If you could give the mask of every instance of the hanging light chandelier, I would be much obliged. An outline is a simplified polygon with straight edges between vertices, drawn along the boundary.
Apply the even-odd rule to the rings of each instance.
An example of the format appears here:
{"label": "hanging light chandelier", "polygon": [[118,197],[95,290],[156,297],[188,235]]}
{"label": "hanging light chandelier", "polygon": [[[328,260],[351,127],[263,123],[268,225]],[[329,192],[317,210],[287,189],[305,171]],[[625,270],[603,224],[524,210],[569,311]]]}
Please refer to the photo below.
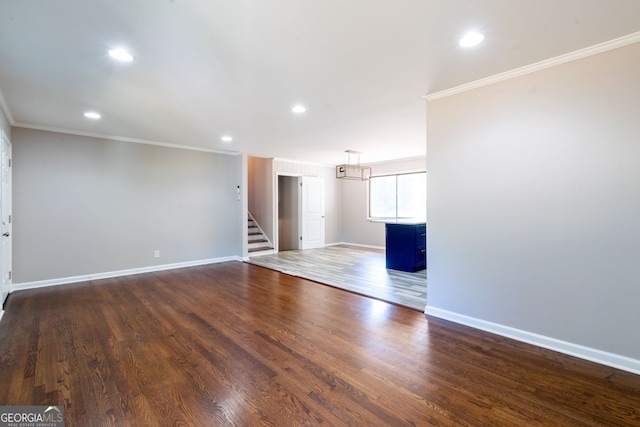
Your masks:
{"label": "hanging light chandelier", "polygon": [[[360,152],[352,150],[346,150],[348,158],[347,164],[336,165],[336,178],[341,179],[359,180],[364,181],[370,179],[371,175],[371,167],[360,166]],[[356,159],[356,163],[352,163],[352,155]]]}

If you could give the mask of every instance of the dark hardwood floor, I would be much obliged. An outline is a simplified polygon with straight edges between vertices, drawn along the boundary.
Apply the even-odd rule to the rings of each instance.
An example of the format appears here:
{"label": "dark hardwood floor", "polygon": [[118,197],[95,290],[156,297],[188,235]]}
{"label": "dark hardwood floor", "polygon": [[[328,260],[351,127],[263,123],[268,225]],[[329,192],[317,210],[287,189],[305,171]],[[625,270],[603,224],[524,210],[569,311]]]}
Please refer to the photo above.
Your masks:
{"label": "dark hardwood floor", "polygon": [[613,369],[426,316],[419,312],[244,263],[234,262],[12,293],[0,326],[0,405],[65,405],[66,426],[255,426],[333,425],[338,426],[402,426],[447,425],[470,426],[640,426],[640,376]]}

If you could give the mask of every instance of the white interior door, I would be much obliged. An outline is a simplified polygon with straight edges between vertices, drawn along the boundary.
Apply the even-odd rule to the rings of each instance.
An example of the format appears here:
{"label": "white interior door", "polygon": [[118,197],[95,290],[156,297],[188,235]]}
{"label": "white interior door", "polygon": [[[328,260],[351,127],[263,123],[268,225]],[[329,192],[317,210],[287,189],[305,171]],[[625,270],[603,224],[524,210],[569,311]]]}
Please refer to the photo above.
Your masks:
{"label": "white interior door", "polygon": [[10,290],[12,277],[11,271],[12,261],[12,205],[11,207],[12,195],[11,152],[11,143],[2,131],[1,162],[0,207],[0,220],[1,224],[0,231],[2,233],[0,247],[0,252],[1,276],[0,280],[1,296],[1,302],[3,304]]}
{"label": "white interior door", "polygon": [[325,210],[324,187],[324,179],[320,177],[302,177],[302,185],[301,234],[301,249],[322,248],[325,244]]}

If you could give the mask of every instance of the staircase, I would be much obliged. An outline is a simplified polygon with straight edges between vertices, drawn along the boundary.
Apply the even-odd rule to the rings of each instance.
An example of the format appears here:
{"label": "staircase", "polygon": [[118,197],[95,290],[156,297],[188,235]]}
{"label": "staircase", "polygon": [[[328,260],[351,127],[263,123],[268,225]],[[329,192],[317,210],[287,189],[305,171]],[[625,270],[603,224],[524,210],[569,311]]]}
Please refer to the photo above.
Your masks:
{"label": "staircase", "polygon": [[248,226],[247,230],[248,246],[248,251],[250,256],[265,255],[274,253],[273,247],[271,243],[251,214],[252,213],[248,213]]}

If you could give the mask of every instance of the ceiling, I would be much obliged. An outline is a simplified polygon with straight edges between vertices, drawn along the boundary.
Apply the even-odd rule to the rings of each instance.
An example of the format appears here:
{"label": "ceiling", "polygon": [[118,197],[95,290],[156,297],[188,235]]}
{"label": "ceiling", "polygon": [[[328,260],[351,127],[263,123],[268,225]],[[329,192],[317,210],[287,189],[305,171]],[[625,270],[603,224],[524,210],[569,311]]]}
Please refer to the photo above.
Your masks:
{"label": "ceiling", "polygon": [[[426,95],[640,31],[640,0],[165,0],[62,0],[50,1],[0,0],[0,87],[3,107],[13,125],[140,141],[148,141],[326,164],[345,163],[347,149],[362,151],[363,164],[426,154]],[[458,47],[458,39],[471,28],[485,33],[485,42],[469,50]],[[106,52],[114,47],[126,47],[136,59],[128,63],[114,61]],[[82,116],[87,109],[101,112],[101,120],[91,120]],[[297,102],[306,105],[307,112],[298,116],[290,111]],[[219,138],[226,133],[234,138],[227,144]]]}

